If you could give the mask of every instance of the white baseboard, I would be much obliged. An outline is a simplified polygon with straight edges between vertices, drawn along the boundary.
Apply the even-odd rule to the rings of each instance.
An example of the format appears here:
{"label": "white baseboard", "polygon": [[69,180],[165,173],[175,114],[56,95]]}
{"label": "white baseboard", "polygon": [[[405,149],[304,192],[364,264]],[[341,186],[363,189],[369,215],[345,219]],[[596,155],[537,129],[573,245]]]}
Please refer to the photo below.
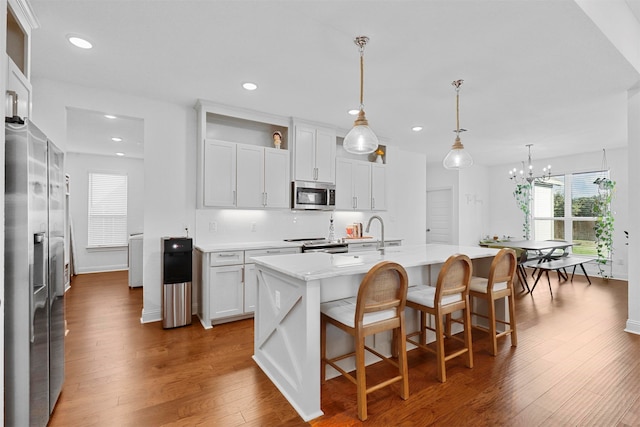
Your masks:
{"label": "white baseboard", "polygon": [[640,321],[628,319],[626,323],[626,327],[623,331],[631,333],[638,335],[640,335]]}
{"label": "white baseboard", "polygon": [[129,268],[125,265],[114,265],[112,266],[101,266],[78,268],[76,274],[82,274],[99,273],[108,272],[121,271],[125,271]]}
{"label": "white baseboard", "polygon": [[160,309],[152,310],[145,310],[143,307],[142,314],[140,320],[141,323],[148,323],[160,321],[162,320],[162,317]]}

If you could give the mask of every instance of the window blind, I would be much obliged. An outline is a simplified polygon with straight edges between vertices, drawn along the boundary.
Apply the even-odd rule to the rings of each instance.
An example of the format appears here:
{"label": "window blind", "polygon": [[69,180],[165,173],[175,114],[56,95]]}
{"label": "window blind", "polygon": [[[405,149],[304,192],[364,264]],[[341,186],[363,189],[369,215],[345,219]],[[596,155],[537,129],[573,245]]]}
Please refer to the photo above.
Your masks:
{"label": "window blind", "polygon": [[127,176],[122,174],[89,173],[88,218],[88,247],[122,246],[127,244]]}

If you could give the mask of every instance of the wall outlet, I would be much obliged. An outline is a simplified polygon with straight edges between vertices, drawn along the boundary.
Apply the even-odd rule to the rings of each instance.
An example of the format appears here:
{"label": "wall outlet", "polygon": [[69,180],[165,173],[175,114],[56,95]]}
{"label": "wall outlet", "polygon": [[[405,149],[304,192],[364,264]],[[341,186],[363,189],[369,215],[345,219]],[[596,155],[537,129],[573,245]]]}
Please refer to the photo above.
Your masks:
{"label": "wall outlet", "polygon": [[251,223],[251,230],[252,232],[256,232],[257,230],[257,226],[256,222],[252,222],[254,223]]}
{"label": "wall outlet", "polygon": [[217,223],[216,221],[213,221],[209,222],[209,232],[217,232]]}
{"label": "wall outlet", "polygon": [[280,293],[277,289],[275,292],[275,304],[277,309],[280,309]]}

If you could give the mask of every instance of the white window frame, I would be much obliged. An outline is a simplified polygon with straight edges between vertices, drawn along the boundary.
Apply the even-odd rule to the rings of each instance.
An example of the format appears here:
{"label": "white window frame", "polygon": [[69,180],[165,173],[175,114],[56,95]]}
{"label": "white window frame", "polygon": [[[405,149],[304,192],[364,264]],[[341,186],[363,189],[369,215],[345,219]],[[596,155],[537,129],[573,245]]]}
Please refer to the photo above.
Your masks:
{"label": "white window frame", "polygon": [[[105,249],[126,247],[128,243],[128,177],[126,173],[119,172],[89,171],[87,180],[88,188],[87,235],[87,249]],[[103,188],[95,187],[102,184]],[[101,182],[94,181],[101,180]]]}

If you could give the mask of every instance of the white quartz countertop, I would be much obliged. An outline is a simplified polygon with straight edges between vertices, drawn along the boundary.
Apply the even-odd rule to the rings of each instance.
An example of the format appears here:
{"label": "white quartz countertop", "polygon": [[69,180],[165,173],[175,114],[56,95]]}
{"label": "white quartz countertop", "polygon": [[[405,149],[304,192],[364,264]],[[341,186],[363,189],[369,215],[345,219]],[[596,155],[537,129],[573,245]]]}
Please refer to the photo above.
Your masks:
{"label": "white quartz countertop", "polygon": [[387,248],[384,255],[376,251],[337,254],[321,253],[305,253],[285,255],[277,255],[265,257],[254,257],[253,261],[257,264],[269,267],[279,272],[301,280],[308,281],[346,275],[365,273],[378,262],[385,260],[396,262],[406,268],[423,265],[443,264],[449,256],[458,253],[464,253],[472,259],[477,258],[491,257],[498,253],[499,249],[468,246],[433,244],[418,245],[402,246]]}
{"label": "white quartz countertop", "polygon": [[242,242],[222,243],[212,244],[196,245],[195,248],[203,252],[211,252],[229,250],[249,250],[256,249],[279,248],[301,247],[301,242],[271,241],[263,241],[261,242]]}

